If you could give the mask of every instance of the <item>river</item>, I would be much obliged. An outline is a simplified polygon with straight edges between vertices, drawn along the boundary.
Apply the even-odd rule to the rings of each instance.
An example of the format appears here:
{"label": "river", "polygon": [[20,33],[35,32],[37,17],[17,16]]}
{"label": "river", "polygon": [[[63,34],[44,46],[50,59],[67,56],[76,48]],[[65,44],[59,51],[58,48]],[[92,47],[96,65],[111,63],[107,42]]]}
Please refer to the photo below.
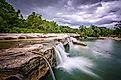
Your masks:
{"label": "river", "polygon": [[[63,69],[59,69],[55,68],[53,69],[56,79],[57,80],[121,80],[121,41],[107,40],[93,40],[89,41],[81,41],[86,44],[87,44],[87,47],[85,48],[78,47],[76,46],[71,50],[70,51],[68,56],[71,57],[79,57],[82,59],[78,59],[83,61],[80,61],[82,63],[82,67],[80,66],[81,67],[80,69],[76,69],[76,68],[71,71],[67,71]],[[51,74],[48,74],[46,78],[43,80],[52,80]],[[80,64],[78,60],[76,63],[76,61],[72,61],[72,63],[74,63],[76,65]],[[66,66],[69,67],[71,66]]]}

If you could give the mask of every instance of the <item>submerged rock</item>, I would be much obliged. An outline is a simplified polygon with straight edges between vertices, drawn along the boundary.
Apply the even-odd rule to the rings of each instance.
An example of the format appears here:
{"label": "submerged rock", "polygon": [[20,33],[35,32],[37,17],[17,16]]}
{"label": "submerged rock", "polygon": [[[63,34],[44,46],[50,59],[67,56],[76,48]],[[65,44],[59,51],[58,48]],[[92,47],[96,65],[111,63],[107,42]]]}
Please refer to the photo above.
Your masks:
{"label": "submerged rock", "polygon": [[75,41],[77,42],[73,41],[73,44],[84,46],[88,46],[87,45],[81,42],[77,41]]}

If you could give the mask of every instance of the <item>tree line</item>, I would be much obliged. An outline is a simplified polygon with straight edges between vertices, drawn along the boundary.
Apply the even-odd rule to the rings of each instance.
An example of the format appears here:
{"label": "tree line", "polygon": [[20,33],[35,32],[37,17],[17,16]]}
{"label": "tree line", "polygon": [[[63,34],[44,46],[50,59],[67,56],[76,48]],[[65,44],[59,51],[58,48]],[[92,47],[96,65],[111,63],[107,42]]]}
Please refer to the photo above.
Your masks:
{"label": "tree line", "polygon": [[0,0],[0,33],[75,33],[80,34],[81,37],[91,37],[108,36],[121,36],[121,21],[117,21],[117,24],[115,25],[113,29],[111,29],[104,27],[99,27],[95,25],[91,25],[90,27],[85,27],[87,26],[81,25],[78,29],[74,29],[68,26],[63,26],[59,25],[55,22],[53,21],[49,21],[45,19],[42,18],[42,15],[38,14],[34,12],[32,12],[25,20],[23,17],[20,10],[18,10],[16,11],[13,6],[9,4],[6,0]]}

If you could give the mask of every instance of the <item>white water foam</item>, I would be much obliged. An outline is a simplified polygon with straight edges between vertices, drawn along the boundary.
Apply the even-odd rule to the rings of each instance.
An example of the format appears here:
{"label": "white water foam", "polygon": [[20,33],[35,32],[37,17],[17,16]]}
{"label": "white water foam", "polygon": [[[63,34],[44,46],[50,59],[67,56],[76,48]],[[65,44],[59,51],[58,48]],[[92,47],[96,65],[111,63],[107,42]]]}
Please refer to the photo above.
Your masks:
{"label": "white water foam", "polygon": [[[82,71],[87,74],[97,77],[99,77],[88,68],[90,68],[94,67],[94,65],[92,61],[84,57],[68,57],[67,54],[63,49],[62,44],[60,44],[55,47],[56,56],[57,68],[64,69],[65,71],[70,73],[73,72],[74,69],[78,69]],[[71,44],[73,44],[72,42]]]}

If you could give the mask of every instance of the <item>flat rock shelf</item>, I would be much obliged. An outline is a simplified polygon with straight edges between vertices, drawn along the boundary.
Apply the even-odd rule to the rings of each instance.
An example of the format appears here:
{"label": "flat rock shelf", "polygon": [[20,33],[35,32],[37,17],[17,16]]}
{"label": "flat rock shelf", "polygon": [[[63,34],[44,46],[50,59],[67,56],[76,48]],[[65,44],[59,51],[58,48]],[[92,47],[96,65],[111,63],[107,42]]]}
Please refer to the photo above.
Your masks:
{"label": "flat rock shelf", "polygon": [[[23,34],[5,34],[1,34],[2,37],[0,38],[3,40],[0,40],[0,80],[5,80],[10,78],[14,76],[16,76],[22,79],[29,80],[40,80],[48,72],[49,68],[44,58],[46,58],[49,63],[52,67],[54,67],[56,66],[55,62],[56,62],[54,49],[53,46],[55,46],[61,42],[65,45],[69,44],[68,43],[68,39],[66,38],[70,37],[70,34],[60,34],[56,35],[50,34],[42,35],[45,37],[39,37],[33,38],[33,37],[29,39],[18,39],[10,38],[11,37],[19,36],[19,37],[23,35]],[[31,34],[29,34],[24,34],[24,36],[27,36]],[[8,35],[9,37],[10,39],[8,39]],[[12,45],[14,44],[15,46]],[[38,35],[37,33],[36,35]],[[73,36],[75,36],[74,34]],[[3,37],[4,35],[4,39]],[[7,41],[6,39],[7,37]],[[34,35],[35,37],[35,34]]]}

